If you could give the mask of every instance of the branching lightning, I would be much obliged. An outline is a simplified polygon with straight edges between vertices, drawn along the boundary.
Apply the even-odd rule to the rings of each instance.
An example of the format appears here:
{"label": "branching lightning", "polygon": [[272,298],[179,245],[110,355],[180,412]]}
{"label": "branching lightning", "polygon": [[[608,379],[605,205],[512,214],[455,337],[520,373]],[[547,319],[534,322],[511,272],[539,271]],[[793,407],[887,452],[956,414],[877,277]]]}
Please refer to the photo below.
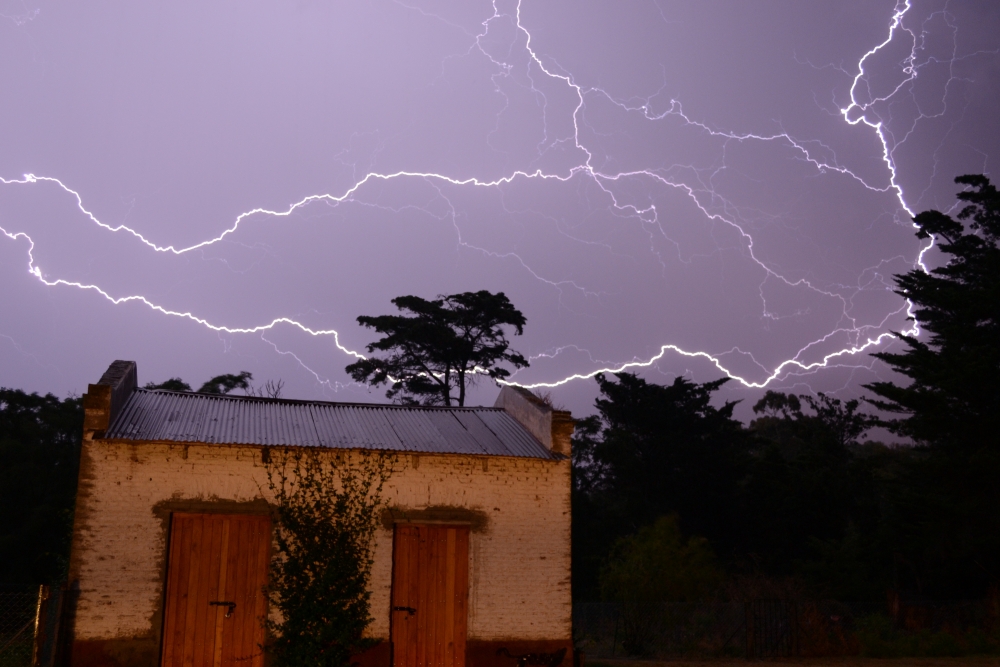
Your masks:
{"label": "branching lightning", "polygon": [[[869,127],[880,140],[888,184],[872,184],[836,160],[835,152],[825,144],[784,133],[760,134],[719,130],[686,115],[680,101],[672,98],[665,111],[654,111],[653,96],[637,103],[618,100],[601,88],[584,86],[556,65],[546,63],[534,48],[530,31],[522,24],[520,0],[513,14],[503,12],[493,0],[493,15],[483,21],[481,33],[472,36],[471,49],[489,60],[495,70],[494,78],[509,76],[514,65],[491,54],[483,44],[494,21],[511,21],[520,36],[532,69],[572,91],[576,102],[572,112],[572,137],[550,137],[547,125],[539,150],[570,141],[582,159],[566,173],[550,173],[540,169],[515,170],[495,180],[420,171],[368,172],[341,193],[311,194],[281,210],[255,208],[240,214],[222,233],[189,246],[159,245],[126,224],[108,225],[86,208],[82,194],[55,177],[27,174],[19,179],[0,179],[5,187],[53,187],[72,198],[85,220],[111,233],[130,235],[152,252],[180,256],[218,243],[235,234],[253,216],[284,218],[317,202],[335,206],[358,201],[364,188],[378,181],[424,180],[433,186],[450,207],[453,224],[456,213],[440,187],[471,188],[500,188],[520,180],[566,182],[578,178],[588,179],[598,187],[614,210],[657,228],[659,213],[654,204],[644,207],[621,200],[615,184],[631,179],[644,179],[658,187],[681,191],[707,219],[732,227],[741,237],[746,252],[767,277],[841,302],[843,309],[842,325],[802,347],[796,354],[769,369],[738,347],[724,352],[685,349],[672,343],[664,343],[652,357],[615,363],[593,362],[602,367],[547,381],[522,385],[531,388],[553,388],[597,374],[652,367],[669,355],[704,360],[747,388],[763,388],[778,379],[834,366],[860,353],[876,348],[894,336],[886,328],[889,319],[911,311],[906,302],[877,325],[861,326],[850,315],[850,302],[842,295],[822,288],[805,279],[790,279],[755,254],[754,240],[736,218],[713,211],[699,199],[698,189],[653,170],[605,171],[595,166],[593,153],[581,138],[581,116],[588,98],[598,95],[627,113],[639,115],[650,124],[673,118],[721,142],[780,142],[793,150],[819,174],[834,173],[850,178],[869,190],[893,194],[909,216],[914,215],[898,182],[894,151],[907,140],[913,128],[897,140],[875,108],[904,93],[920,72],[918,53],[921,37],[913,28],[904,27],[904,19],[911,9],[911,0],[900,0],[893,12],[885,40],[868,51],[858,62],[849,91],[850,103],[839,111],[845,123]],[[48,287],[69,287],[97,294],[118,306],[134,301],[162,315],[185,319],[209,330],[227,334],[258,334],[281,355],[290,355],[321,384],[334,389],[345,385],[322,377],[291,351],[281,349],[263,335],[283,325],[312,336],[331,338],[340,352],[355,359],[364,355],[341,344],[337,330],[311,328],[290,317],[277,317],[266,323],[242,327],[224,325],[192,312],[167,308],[140,294],[117,295],[98,285],[49,276],[35,260],[35,243],[26,232],[0,230],[11,242],[27,244],[27,272]],[[902,64],[903,79],[888,95],[874,96],[868,89],[867,62],[904,33],[913,43],[910,55]],[[494,258],[514,260],[535,279],[558,289],[568,287],[590,296],[598,294],[576,283],[545,278],[514,252],[496,252],[464,242],[456,222],[459,244]],[[764,379],[754,379],[738,374],[724,362],[733,353],[751,359]],[[845,336],[850,343],[813,361],[807,361],[813,349]],[[553,358],[567,350],[591,353],[569,342],[549,353],[535,356]],[[915,262],[921,266],[931,242],[921,250]],[[534,92],[545,100],[528,72]],[[918,333],[916,321],[907,333]],[[550,113],[546,102],[542,114]],[[765,300],[764,317],[769,316]]]}

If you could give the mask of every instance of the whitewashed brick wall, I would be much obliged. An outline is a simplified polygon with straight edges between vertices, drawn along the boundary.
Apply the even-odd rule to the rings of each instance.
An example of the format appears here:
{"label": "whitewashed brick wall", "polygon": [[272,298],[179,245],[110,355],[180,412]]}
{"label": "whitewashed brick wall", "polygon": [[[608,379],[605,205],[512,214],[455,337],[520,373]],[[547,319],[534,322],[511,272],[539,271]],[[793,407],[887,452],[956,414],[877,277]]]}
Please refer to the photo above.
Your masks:
{"label": "whitewashed brick wall", "polygon": [[[70,577],[79,580],[80,590],[75,633],[78,639],[104,639],[145,636],[155,633],[162,601],[166,547],[165,519],[153,513],[156,504],[173,501],[258,501],[267,486],[258,448],[229,446],[130,445],[93,441],[84,446]],[[570,462],[490,457],[484,470],[483,457],[420,454],[418,458],[401,454],[384,496],[390,505],[413,509],[444,505],[481,511],[489,517],[484,530],[471,533],[469,639],[569,639],[571,631],[570,562]],[[388,638],[391,582],[392,531],[379,527],[371,582],[373,623],[370,635]]]}

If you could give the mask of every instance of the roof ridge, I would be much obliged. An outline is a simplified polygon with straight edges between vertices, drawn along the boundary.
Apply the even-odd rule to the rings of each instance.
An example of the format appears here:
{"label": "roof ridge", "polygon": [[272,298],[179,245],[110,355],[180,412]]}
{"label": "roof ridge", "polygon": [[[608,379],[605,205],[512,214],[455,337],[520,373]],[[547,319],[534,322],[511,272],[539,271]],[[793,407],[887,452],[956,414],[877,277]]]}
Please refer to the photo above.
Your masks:
{"label": "roof ridge", "polygon": [[263,403],[286,404],[301,404],[310,405],[356,407],[401,410],[436,411],[465,411],[469,412],[484,411],[503,411],[503,408],[492,406],[440,406],[406,405],[386,403],[372,403],[350,402],[327,401],[304,399],[274,398],[243,395],[216,394],[188,391],[181,391],[161,389],[150,389],[138,387],[133,391],[147,393],[167,394],[202,399],[210,399],[244,401]]}

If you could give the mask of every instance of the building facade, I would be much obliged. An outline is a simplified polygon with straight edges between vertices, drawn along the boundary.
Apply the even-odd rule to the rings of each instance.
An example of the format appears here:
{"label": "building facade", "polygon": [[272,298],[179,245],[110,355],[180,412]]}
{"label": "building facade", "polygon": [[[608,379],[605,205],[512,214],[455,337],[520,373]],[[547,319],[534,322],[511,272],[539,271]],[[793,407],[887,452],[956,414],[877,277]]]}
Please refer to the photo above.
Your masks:
{"label": "building facade", "polygon": [[382,494],[387,505],[376,534],[370,585],[372,622],[367,633],[381,643],[358,660],[370,665],[517,665],[514,655],[566,652],[564,664],[570,664],[572,652],[570,573],[570,415],[550,408],[526,391],[504,387],[495,407],[458,409],[346,404],[207,395],[139,389],[134,362],[115,362],[84,397],[85,423],[70,569],[73,591],[71,663],[75,665],[263,665],[261,619],[267,611],[263,593],[273,538],[272,507],[263,460],[273,448],[315,447],[332,456],[356,456],[362,449],[394,452],[395,466]]}

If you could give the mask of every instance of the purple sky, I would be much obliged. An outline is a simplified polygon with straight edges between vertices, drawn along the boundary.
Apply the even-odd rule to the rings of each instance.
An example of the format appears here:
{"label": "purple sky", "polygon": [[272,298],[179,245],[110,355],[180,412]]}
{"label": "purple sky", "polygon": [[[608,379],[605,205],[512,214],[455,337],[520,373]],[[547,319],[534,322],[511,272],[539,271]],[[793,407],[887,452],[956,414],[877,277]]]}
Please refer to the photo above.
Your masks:
{"label": "purple sky", "polygon": [[[137,360],[141,383],[179,376],[195,386],[218,373],[250,370],[258,381],[283,378],[286,397],[382,402],[384,390],[350,385],[343,369],[372,337],[354,318],[391,312],[391,297],[483,290],[504,291],[529,319],[525,334],[513,342],[533,363],[514,378],[523,384],[549,383],[554,398],[578,414],[591,412],[594,381],[565,379],[631,363],[650,380],[737,378],[720,395],[754,401],[760,387],[857,395],[860,384],[890,374],[867,355],[886,332],[906,328],[905,303],[891,292],[891,275],[911,269],[921,252],[908,212],[953,206],[956,174],[990,172],[999,149],[1000,5],[992,0],[634,2],[470,0],[94,3],[0,0],[0,385],[61,394],[84,392],[114,358]],[[492,403],[498,389],[485,383],[473,394],[474,403]]]}

